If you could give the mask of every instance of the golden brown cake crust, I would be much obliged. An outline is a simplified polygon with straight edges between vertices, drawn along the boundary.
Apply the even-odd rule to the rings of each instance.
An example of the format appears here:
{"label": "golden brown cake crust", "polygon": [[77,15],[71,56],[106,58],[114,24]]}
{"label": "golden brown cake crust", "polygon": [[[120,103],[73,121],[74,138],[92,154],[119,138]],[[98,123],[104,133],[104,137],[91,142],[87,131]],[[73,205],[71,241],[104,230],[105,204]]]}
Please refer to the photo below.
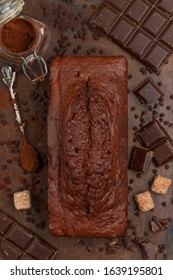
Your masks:
{"label": "golden brown cake crust", "polygon": [[128,131],[127,122],[127,63],[124,57],[121,56],[117,57],[66,57],[56,58],[51,67],[51,86],[48,119],[48,141],[49,159],[48,182],[48,195],[49,227],[52,234],[58,236],[114,237],[120,236],[125,233],[127,226],[127,136]]}

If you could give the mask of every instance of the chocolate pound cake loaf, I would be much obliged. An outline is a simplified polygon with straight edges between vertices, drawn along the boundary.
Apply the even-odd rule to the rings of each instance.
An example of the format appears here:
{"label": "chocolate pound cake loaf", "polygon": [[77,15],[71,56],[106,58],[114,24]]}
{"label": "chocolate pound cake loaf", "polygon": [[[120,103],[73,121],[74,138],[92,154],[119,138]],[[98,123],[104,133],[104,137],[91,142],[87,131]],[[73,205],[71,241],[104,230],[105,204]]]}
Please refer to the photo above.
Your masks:
{"label": "chocolate pound cake loaf", "polygon": [[51,87],[48,118],[48,141],[49,159],[48,182],[48,194],[49,226],[51,233],[56,236],[113,237],[120,236],[125,233],[127,226],[127,190],[128,186],[127,177],[127,135],[128,131],[127,122],[127,64],[125,58],[121,57],[66,57],[56,58],[53,63],[51,69]]}

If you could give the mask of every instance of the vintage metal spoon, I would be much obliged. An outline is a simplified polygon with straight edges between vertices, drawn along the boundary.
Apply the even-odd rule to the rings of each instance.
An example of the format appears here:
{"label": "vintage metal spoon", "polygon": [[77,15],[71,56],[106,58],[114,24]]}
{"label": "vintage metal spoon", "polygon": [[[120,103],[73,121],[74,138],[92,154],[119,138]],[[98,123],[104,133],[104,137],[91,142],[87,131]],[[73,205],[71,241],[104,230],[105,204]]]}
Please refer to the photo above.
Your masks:
{"label": "vintage metal spoon", "polygon": [[29,144],[27,142],[24,130],[25,123],[23,122],[22,122],[20,114],[15,96],[16,94],[13,89],[14,84],[16,76],[16,72],[13,72],[12,67],[8,65],[7,65],[2,68],[3,79],[2,79],[9,89],[11,97],[11,102],[14,108],[17,123],[18,123],[20,131],[22,135],[23,142],[23,146],[21,151],[20,154],[20,159],[22,167],[28,172],[33,172],[37,170],[39,165],[39,156],[37,151]]}

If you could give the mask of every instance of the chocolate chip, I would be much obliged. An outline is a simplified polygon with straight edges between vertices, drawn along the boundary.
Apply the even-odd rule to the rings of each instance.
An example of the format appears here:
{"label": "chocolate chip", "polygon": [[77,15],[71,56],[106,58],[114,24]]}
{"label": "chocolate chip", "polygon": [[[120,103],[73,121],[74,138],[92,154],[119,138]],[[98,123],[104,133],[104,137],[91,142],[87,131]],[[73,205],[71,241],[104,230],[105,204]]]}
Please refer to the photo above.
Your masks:
{"label": "chocolate chip", "polygon": [[91,253],[91,251],[92,253],[94,249],[93,244],[94,243],[89,242],[86,246],[86,250]]}
{"label": "chocolate chip", "polygon": [[4,177],[4,181],[6,185],[7,183],[7,185],[11,183],[11,181],[9,177]]}
{"label": "chocolate chip", "polygon": [[165,201],[161,203],[162,205],[162,206],[166,207],[167,203]]}
{"label": "chocolate chip", "polygon": [[77,241],[78,245],[82,245],[82,247],[85,243],[84,239],[80,238],[78,238]]}
{"label": "chocolate chip", "polygon": [[134,182],[134,179],[130,179],[129,182],[131,184],[135,183]]}

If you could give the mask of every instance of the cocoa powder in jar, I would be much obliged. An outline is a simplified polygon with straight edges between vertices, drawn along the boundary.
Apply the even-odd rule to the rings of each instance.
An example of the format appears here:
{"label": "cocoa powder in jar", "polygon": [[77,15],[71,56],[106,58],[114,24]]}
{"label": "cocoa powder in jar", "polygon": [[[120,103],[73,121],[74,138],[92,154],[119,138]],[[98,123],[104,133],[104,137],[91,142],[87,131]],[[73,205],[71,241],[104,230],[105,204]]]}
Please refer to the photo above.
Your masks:
{"label": "cocoa powder in jar", "polygon": [[29,51],[32,47],[36,40],[36,32],[34,26],[28,21],[22,18],[15,18],[3,26],[3,28],[1,34],[1,40],[4,46],[7,50],[12,52],[15,53],[21,53]]}

